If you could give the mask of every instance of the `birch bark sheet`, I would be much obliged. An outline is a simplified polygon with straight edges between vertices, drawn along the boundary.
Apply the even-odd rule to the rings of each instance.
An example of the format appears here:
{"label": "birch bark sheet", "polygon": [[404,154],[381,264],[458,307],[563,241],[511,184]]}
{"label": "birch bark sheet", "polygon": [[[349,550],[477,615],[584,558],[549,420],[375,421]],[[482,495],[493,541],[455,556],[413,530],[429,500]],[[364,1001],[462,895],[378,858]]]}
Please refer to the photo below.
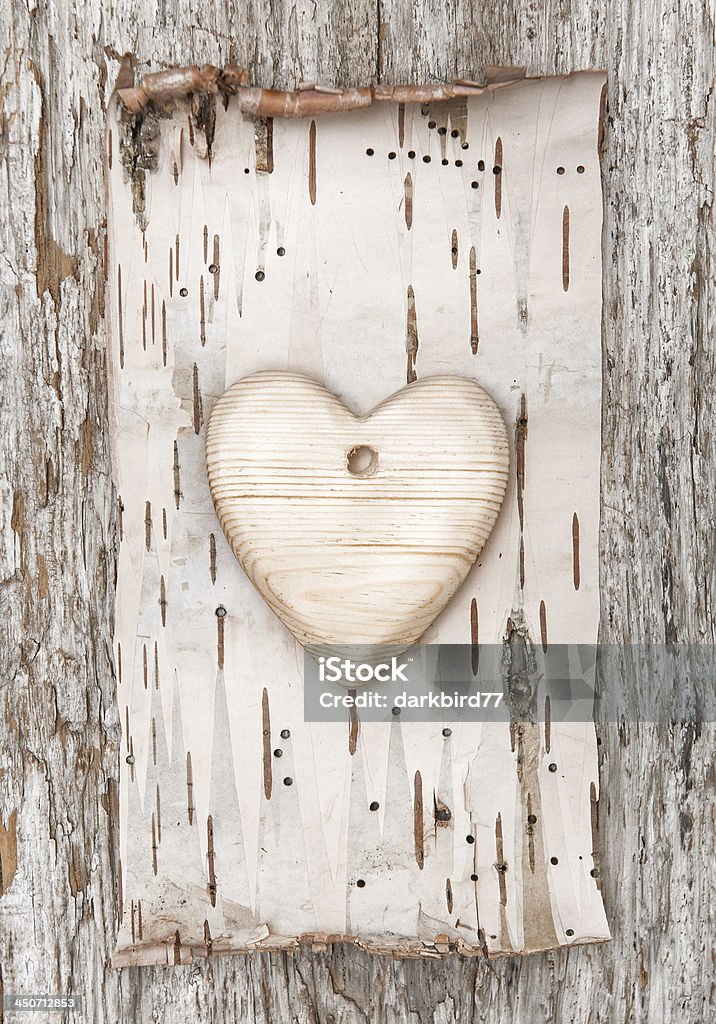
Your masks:
{"label": "birch bark sheet", "polygon": [[180,102],[147,125],[145,144],[157,154],[140,187],[126,169],[127,123],[109,114],[111,378],[114,472],[120,503],[120,544],[114,645],[124,737],[121,790],[121,925],[115,964],[186,962],[196,955],[350,936],[370,948],[410,955],[523,952],[608,938],[599,889],[596,837],[597,759],[592,725],[510,726],[460,722],[347,726],[303,723],[300,649],[244,577],[218,526],[209,495],[204,462],[204,425],[214,401],[234,381],[255,371],[291,369],[321,380],[357,413],[364,413],[410,380],[443,373],[475,377],[497,401],[512,434],[511,473],[503,510],[474,571],[424,639],[449,643],[501,643],[511,629],[539,644],[597,641],[600,423],[601,195],[597,143],[602,74],[523,82],[426,107],[380,103],[362,110],[302,120],[252,120],[218,102],[213,140],[199,127],[196,104]]}

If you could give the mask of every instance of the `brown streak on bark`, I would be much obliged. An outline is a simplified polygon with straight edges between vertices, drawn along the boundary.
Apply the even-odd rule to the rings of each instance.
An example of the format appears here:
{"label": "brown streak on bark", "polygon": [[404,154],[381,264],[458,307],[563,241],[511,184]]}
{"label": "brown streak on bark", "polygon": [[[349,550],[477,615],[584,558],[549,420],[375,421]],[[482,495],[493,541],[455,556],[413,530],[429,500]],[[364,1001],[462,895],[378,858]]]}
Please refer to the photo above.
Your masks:
{"label": "brown streak on bark", "polygon": [[474,356],[478,353],[479,339],[477,294],[477,278],[476,255],[475,247],[471,246],[469,256],[469,274],[470,296],[470,309],[471,307],[470,320],[471,329],[470,340],[471,350]]}
{"label": "brown streak on bark", "polygon": [[590,786],[590,813],[592,848],[592,855],[594,871],[596,871],[595,882],[597,889],[601,891],[601,875],[599,845],[599,808],[595,783],[591,781]]}
{"label": "brown streak on bark", "polygon": [[417,375],[415,371],[415,362],[419,346],[419,342],[415,298],[415,294],[412,285],[409,285],[407,291],[407,314],[406,337],[407,367],[407,383],[412,383],[417,379]]}
{"label": "brown streak on bark", "polygon": [[310,124],[309,133],[309,162],[308,185],[309,195],[311,204],[315,206],[316,200],[317,181],[316,160],[316,123],[313,119]]}
{"label": "brown streak on bark", "polygon": [[545,711],[544,730],[545,750],[548,754],[551,749],[551,700],[548,694],[545,698]]}
{"label": "brown streak on bark", "polygon": [[470,624],[471,646],[471,667],[473,675],[477,675],[479,667],[479,624],[478,607],[476,598],[473,598],[470,606]]}
{"label": "brown streak on bark", "polygon": [[222,616],[216,616],[217,628],[217,660],[219,670],[224,669],[224,626],[225,616],[221,615]]}
{"label": "brown streak on bark", "polygon": [[150,501],[146,501],[145,506],[145,516],[144,520],[145,528],[145,547],[147,551],[149,551],[151,542],[152,520],[151,505]]}
{"label": "brown streak on bark", "polygon": [[187,798],[187,811],[189,826],[193,825],[194,808],[193,777],[193,772],[191,752],[187,750],[186,759],[186,776]]}
{"label": "brown streak on bark", "polygon": [[120,368],[124,368],[124,331],[122,301],[122,287],[121,264],[118,264],[117,273],[117,299],[118,319],[117,323],[118,327],[119,356]]}
{"label": "brown streak on bark", "polygon": [[540,633],[542,647],[544,652],[546,652],[548,644],[547,631],[547,627],[546,606],[544,600],[540,601],[539,611]]}
{"label": "brown streak on bark", "polygon": [[178,443],[175,439],[173,443],[173,449],[174,453],[173,458],[173,469],[174,493],[176,508],[178,509],[180,505],[181,492],[180,487],[180,467],[179,458]]}
{"label": "brown streak on bark", "polygon": [[210,902],[212,907],[216,906],[217,883],[216,882],[213,819],[210,814],[207,819],[207,853],[208,875],[208,891]]}
{"label": "brown streak on bark", "polygon": [[413,194],[414,196],[413,181],[409,171],[404,180],[404,213],[407,230],[411,230],[413,219]]}
{"label": "brown streak on bark", "polygon": [[500,898],[500,903],[504,908],[507,904],[507,894],[505,874],[507,869],[504,858],[504,848],[503,831],[501,813],[498,812],[495,824],[496,862],[496,866]]}
{"label": "brown streak on bark", "polygon": [[573,515],[572,526],[572,550],[573,572],[573,584],[575,590],[579,590],[580,584],[580,528],[579,521],[576,511]]}
{"label": "brown streak on bark", "polygon": [[203,422],[203,406],[199,383],[199,373],[197,364],[193,363],[193,422],[195,434],[199,435]]}
{"label": "brown streak on bark", "polygon": [[515,433],[517,500],[519,519],[520,540],[519,545],[519,564],[520,586],[523,591],[525,580],[524,547],[524,492],[526,476],[526,442],[528,431],[528,421],[526,395],[522,394],[520,400],[520,410],[515,426]]}
{"label": "brown streak on bark", "polygon": [[[360,731],[360,721],[355,706],[352,706],[349,711],[349,718],[350,722],[349,731],[349,741],[348,746],[351,757],[356,753],[357,747],[357,743]],[[350,691],[355,698],[355,690]]]}
{"label": "brown streak on bark", "polygon": [[529,820],[532,816],[532,804],[531,793],[527,794],[527,815],[528,819],[526,827],[528,842],[528,861],[530,870],[533,874],[535,870],[535,855],[534,828],[532,822]]}
{"label": "brown streak on bark", "polygon": [[203,348],[206,344],[206,322],[205,301],[204,280],[203,273],[200,277],[199,286],[200,308],[200,341]]}
{"label": "brown streak on bark", "polygon": [[142,342],[143,350],[146,351],[147,345],[146,329],[147,315],[147,283],[145,278],[143,285],[143,295],[142,318]]}
{"label": "brown streak on bark", "polygon": [[420,771],[416,771],[414,778],[414,838],[415,856],[419,869],[423,871],[424,863],[424,807],[423,800],[422,779]]}
{"label": "brown streak on bark", "polygon": [[565,292],[568,291],[570,278],[570,213],[569,208],[566,204],[564,207],[562,221],[562,287]]}
{"label": "brown streak on bark", "polygon": [[502,179],[503,149],[502,140],[498,136],[495,146],[495,159],[494,188],[495,210],[497,219],[500,219],[502,210]]}
{"label": "brown streak on bark", "polygon": [[212,531],[209,538],[209,545],[210,563],[209,565],[212,584],[216,583],[217,570],[216,565],[216,538],[214,533]]}
{"label": "brown streak on bark", "polygon": [[262,724],[263,746],[263,773],[264,795],[267,800],[271,799],[272,787],[272,773],[271,726],[268,690],[264,687],[262,697]]}
{"label": "brown streak on bark", "polygon": [[220,238],[218,234],[215,234],[213,241],[213,258],[212,265],[217,268],[213,273],[214,300],[217,301],[219,297],[220,283]]}

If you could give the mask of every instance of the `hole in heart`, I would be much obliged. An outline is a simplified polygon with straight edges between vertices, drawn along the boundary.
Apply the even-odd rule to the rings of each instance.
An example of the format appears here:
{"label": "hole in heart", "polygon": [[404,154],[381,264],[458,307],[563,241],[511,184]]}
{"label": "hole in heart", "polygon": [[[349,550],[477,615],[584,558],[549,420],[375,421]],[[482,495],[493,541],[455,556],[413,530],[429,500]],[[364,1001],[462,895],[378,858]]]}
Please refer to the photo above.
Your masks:
{"label": "hole in heart", "polygon": [[346,458],[347,460],[347,467],[350,473],[355,476],[362,477],[370,476],[377,470],[378,462],[378,452],[370,446],[362,445],[355,447],[348,451]]}

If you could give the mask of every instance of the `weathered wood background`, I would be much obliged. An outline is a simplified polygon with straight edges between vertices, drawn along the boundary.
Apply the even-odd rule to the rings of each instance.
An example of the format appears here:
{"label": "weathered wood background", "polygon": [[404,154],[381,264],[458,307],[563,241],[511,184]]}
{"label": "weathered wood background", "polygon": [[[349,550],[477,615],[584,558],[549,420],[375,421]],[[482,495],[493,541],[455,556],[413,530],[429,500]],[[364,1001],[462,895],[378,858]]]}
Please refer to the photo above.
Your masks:
{"label": "weathered wood background", "polygon": [[714,726],[661,728],[628,724],[602,727],[602,864],[605,899],[614,937],[612,944],[499,962],[395,962],[348,947],[317,955],[270,954],[218,959],[186,968],[107,970],[113,942],[119,730],[108,640],[115,553],[115,505],[110,481],[106,412],[103,155],[105,103],[123,51],[136,53],[139,70],[198,61],[245,64],[255,84],[293,87],[303,78],[338,84],[478,78],[485,63],[524,63],[532,76],[602,65],[609,72],[609,102],[603,163],[605,198],[604,402],[602,639],[714,641],[711,595],[714,591],[714,290],[714,9],[697,2],[578,0],[570,4],[364,3],[173,2],[16,4],[0,0],[3,64],[0,86],[0,203],[4,228],[0,320],[0,623],[0,967],[6,992],[82,992],[88,1020],[182,1022],[192,1019],[330,1022],[378,1020],[415,1022],[488,1021],[706,1021],[714,1016],[711,967],[714,750]]}

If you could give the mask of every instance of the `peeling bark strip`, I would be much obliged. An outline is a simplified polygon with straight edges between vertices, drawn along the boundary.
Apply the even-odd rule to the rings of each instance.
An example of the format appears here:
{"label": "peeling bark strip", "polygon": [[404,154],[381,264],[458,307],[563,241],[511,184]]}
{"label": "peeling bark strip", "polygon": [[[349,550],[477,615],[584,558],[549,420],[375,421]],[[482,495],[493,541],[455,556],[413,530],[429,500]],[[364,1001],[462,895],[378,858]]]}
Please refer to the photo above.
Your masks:
{"label": "peeling bark strip", "polygon": [[420,771],[416,771],[414,778],[414,803],[413,807],[415,859],[420,870],[424,869],[424,809],[423,798],[422,779]]}
{"label": "peeling bark strip", "polygon": [[308,185],[310,201],[313,206],[316,202],[316,122],[312,119],[309,130],[309,162]]}
{"label": "peeling bark strip", "polygon": [[477,294],[477,276],[476,255],[475,246],[470,247],[469,262],[470,304],[471,309],[470,320],[470,344],[473,355],[477,355],[479,343],[478,313]]}
{"label": "peeling bark strip", "polygon": [[495,146],[495,161],[493,169],[494,179],[494,188],[495,210],[497,219],[501,219],[502,205],[502,178],[503,150],[502,139],[498,137]]}
{"label": "peeling bark strip", "polygon": [[562,287],[565,292],[568,290],[570,277],[570,214],[569,207],[565,205],[563,212],[562,223]]}
{"label": "peeling bark strip", "polygon": [[415,363],[419,345],[416,308],[414,291],[412,285],[409,285],[407,292],[407,314],[406,337],[407,367],[407,383],[412,383],[417,380],[417,375],[415,371]]}
{"label": "peeling bark strip", "polygon": [[380,85],[345,89],[323,88],[317,85],[292,92],[248,87],[248,71],[232,65],[220,69],[206,65],[174,69],[145,75],[140,86],[118,88],[119,99],[130,113],[137,115],[152,102],[160,103],[198,93],[213,96],[220,93],[223,97],[236,96],[242,113],[260,117],[303,117],[348,110],[369,106],[375,101],[426,104],[449,100],[455,97],[468,97],[498,88],[525,77],[525,69],[520,67],[500,69],[501,73],[487,79],[485,86],[459,78],[453,84],[428,86],[410,85]]}
{"label": "peeling bark strip", "polygon": [[409,231],[412,228],[413,216],[413,183],[411,173],[407,172],[404,182],[404,213],[406,226]]}
{"label": "peeling bark strip", "polygon": [[580,528],[579,519],[576,512],[573,514],[572,527],[572,549],[573,571],[573,584],[575,590],[579,590],[580,584]]}
{"label": "peeling bark strip", "polygon": [[271,727],[268,690],[264,687],[262,697],[262,724],[263,746],[263,777],[264,795],[267,800],[271,799],[272,789],[272,759],[271,736]]}

